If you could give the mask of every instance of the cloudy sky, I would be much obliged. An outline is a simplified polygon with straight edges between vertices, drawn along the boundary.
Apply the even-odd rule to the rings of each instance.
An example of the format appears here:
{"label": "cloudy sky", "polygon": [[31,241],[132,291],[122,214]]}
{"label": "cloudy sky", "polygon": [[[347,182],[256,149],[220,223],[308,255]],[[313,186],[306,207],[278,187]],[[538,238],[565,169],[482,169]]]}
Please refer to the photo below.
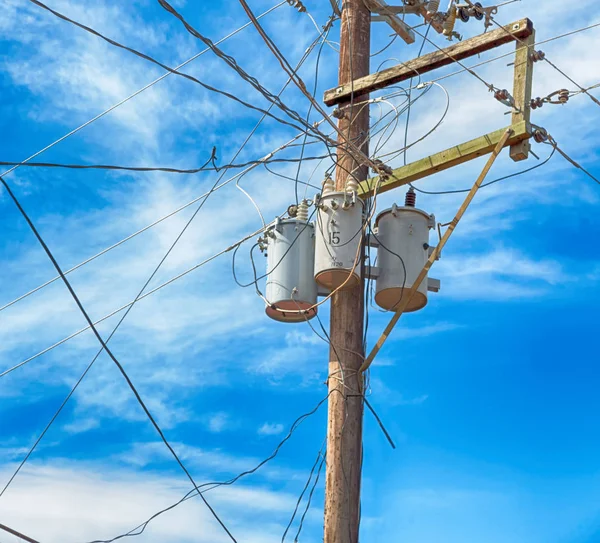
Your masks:
{"label": "cloudy sky", "polygon": [[[392,450],[370,414],[366,413],[361,538],[364,542],[451,543],[591,543],[600,539],[600,377],[597,333],[600,266],[598,210],[600,187],[558,155],[542,168],[483,189],[432,272],[443,284],[424,310],[403,319],[371,370],[370,398],[398,447]],[[110,345],[197,482],[226,481],[270,456],[298,416],[313,410],[324,397],[328,348],[305,324],[283,325],[269,320],[253,288],[238,288],[233,278],[230,252],[138,302],[111,341]],[[86,542],[125,533],[190,492],[190,483],[163,446],[113,362],[102,354],[32,456],[0,499],[0,521],[45,543]],[[20,162],[160,77],[165,71],[53,16],[28,0],[0,0],[1,161]],[[2,307],[55,277],[55,272],[5,192],[1,192],[0,372],[35,357],[0,379],[0,489],[4,485],[99,349],[89,330],[39,356],[34,356],[85,327],[84,320],[61,282],[55,282],[13,305]],[[37,160],[48,162],[193,168],[206,163],[216,145],[217,164],[228,164],[262,114],[172,74],[42,154]],[[66,270],[197,199],[220,179],[215,172],[192,175],[21,168],[5,176]],[[235,485],[212,490],[205,495],[240,543],[281,541],[304,487],[308,484],[286,541],[294,541],[303,511],[307,511],[299,541],[319,542],[322,530],[323,473],[307,482],[325,438],[325,406],[305,420],[273,461]],[[69,275],[71,282],[94,321],[132,301],[198,207],[196,202]],[[154,0],[48,0],[50,7],[168,65],[180,65],[206,48]],[[233,180],[212,194],[151,282],[151,290],[262,227],[261,216]],[[509,124],[506,111],[469,72],[442,79],[451,106],[439,129],[407,152],[409,162]],[[546,105],[533,113],[533,122],[545,127],[568,153],[598,175],[600,108],[583,94],[563,106]],[[502,7],[496,18],[503,25],[526,16],[534,20],[539,41],[600,22],[595,1],[524,0]],[[309,16],[285,4],[263,18],[263,24],[293,66],[298,63],[329,17],[329,2],[305,0]],[[152,522],[137,542],[216,542],[229,540],[199,499],[194,497]],[[269,222],[295,200],[296,163],[280,163],[252,170],[239,181]],[[549,59],[583,87],[600,83],[598,27],[541,46]],[[272,93],[278,94],[288,78],[251,26],[220,46]],[[216,42],[249,21],[238,2],[173,2],[193,26]],[[220,59],[208,51],[183,68],[189,75],[264,109],[269,102]],[[310,88],[317,83],[317,98],[336,84],[339,20],[324,43],[319,41],[299,72]],[[270,118],[263,122],[236,161],[254,161],[297,137],[297,129]],[[447,98],[435,85],[412,107],[409,143],[427,134],[442,119]],[[437,191],[469,187],[484,162],[476,161],[417,183],[421,189]],[[534,96],[576,87],[546,63],[536,64]],[[419,196],[418,205],[447,223],[461,201],[461,195]],[[416,57],[421,42],[409,47],[398,40],[371,61],[373,70]],[[475,69],[483,80],[510,89],[513,70],[507,57]],[[391,125],[377,152],[381,155],[403,148],[405,115]],[[298,180],[319,185],[330,160],[303,162]],[[239,280],[251,282],[250,242],[242,245],[235,262]],[[309,102],[291,85],[281,99],[304,118],[309,112]],[[513,163],[505,152],[494,167],[491,177],[515,173],[537,162]],[[372,345],[390,317],[370,307],[368,339]],[[390,27],[380,22],[373,25],[373,53],[389,43]],[[380,196],[379,210],[403,199],[403,190]],[[371,108],[372,123],[394,110],[384,102]],[[97,325],[105,338],[118,322],[119,313]],[[325,148],[310,138],[306,157],[323,156]],[[458,29],[467,37],[484,31],[474,20]],[[251,0],[257,15],[276,5],[270,0]],[[507,46],[467,62],[472,65],[511,50]],[[552,148],[536,144],[534,149],[543,161]],[[456,71],[454,66],[424,77],[426,81]],[[301,149],[295,146],[279,156],[298,157]],[[431,39],[441,47],[448,43],[432,31]],[[329,316],[326,304],[319,313],[326,326]],[[316,485],[309,509],[306,497]],[[272,114],[290,120],[276,107]]]}

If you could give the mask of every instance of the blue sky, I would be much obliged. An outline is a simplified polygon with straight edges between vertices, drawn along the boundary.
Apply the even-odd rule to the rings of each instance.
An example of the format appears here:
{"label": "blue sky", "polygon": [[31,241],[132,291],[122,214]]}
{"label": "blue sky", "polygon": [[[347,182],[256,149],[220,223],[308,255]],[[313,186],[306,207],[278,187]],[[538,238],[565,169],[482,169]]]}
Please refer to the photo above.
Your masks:
{"label": "blue sky", "polygon": [[[392,451],[370,414],[366,414],[361,541],[424,543],[590,543],[600,540],[600,377],[597,335],[600,264],[598,212],[600,188],[557,155],[547,166],[482,190],[431,273],[443,282],[425,310],[404,317],[370,372],[370,399],[398,446]],[[298,416],[309,411],[325,396],[327,348],[306,326],[270,322],[255,292],[235,286],[229,253],[138,303],[110,344],[198,482],[228,479],[269,455]],[[103,354],[25,468],[0,500],[0,520],[46,543],[108,538],[128,530],[187,493],[190,485],[164,449],[112,362]],[[21,161],[161,75],[160,69],[53,17],[26,0],[3,0],[0,12],[0,124],[3,134],[0,160]],[[260,115],[172,75],[40,156],[42,161],[192,167],[204,163],[216,145],[220,164],[227,164]],[[21,168],[6,176],[63,267],[69,268],[199,196],[215,183],[215,173],[186,176]],[[241,542],[279,541],[325,437],[324,407],[301,426],[274,461],[237,485],[206,494]],[[96,340],[88,331],[0,379],[0,482],[5,482],[97,350]],[[74,287],[94,320],[132,300],[191,215],[192,206],[70,275]],[[153,0],[117,1],[48,0],[50,6],[173,67],[205,48]],[[86,325],[64,287],[58,282],[0,312],[0,371],[6,370]],[[249,199],[231,183],[212,196],[150,286],[164,282],[261,227],[261,220]],[[506,125],[505,110],[473,76],[464,73],[441,81],[450,96],[450,112],[437,131],[407,152],[410,161]],[[1,257],[0,306],[54,277],[54,271],[5,193],[0,193]],[[562,106],[546,106],[534,113],[533,122],[547,128],[566,151],[597,175],[599,108],[583,95]],[[593,0],[583,0],[568,11],[563,2],[522,0],[502,8],[496,19],[503,23],[530,16],[541,40],[600,21]],[[197,498],[154,521],[137,542],[227,541]],[[599,30],[595,29],[540,46],[551,60],[583,86],[598,84]],[[272,92],[278,93],[287,78],[253,29],[249,27],[221,47]],[[309,17],[285,5],[264,19],[264,26],[293,65],[318,34]],[[238,2],[203,3],[181,0],[175,4],[193,25],[215,41],[248,21]],[[269,221],[294,201],[294,184],[259,167],[240,181]],[[265,108],[266,101],[210,52],[185,67],[186,72]],[[422,137],[439,121],[445,106],[445,94],[436,86],[413,107],[409,141]],[[295,130],[268,119],[240,156],[240,162],[260,158],[296,136]],[[484,163],[477,161],[419,182],[424,190],[468,188]],[[336,84],[338,21],[321,54],[317,97]],[[418,205],[447,223],[460,203],[461,195],[419,196]],[[323,487],[321,477],[300,541],[321,541]],[[573,86],[546,64],[537,64],[534,96]],[[499,87],[511,87],[510,58],[479,67],[476,72]],[[372,62],[372,70],[415,57],[419,49],[397,42]],[[319,184],[329,163],[303,163],[300,178]],[[370,309],[369,342],[373,344],[390,316]],[[282,96],[287,104],[305,116],[309,102],[292,87]],[[303,2],[320,26],[328,19],[327,2]],[[241,278],[251,279],[248,243],[241,249],[236,267]],[[389,28],[379,22],[373,26],[373,52],[387,43]],[[402,148],[404,116],[382,153]],[[490,176],[520,171],[504,153]],[[317,56],[314,52],[300,71],[312,88]],[[403,199],[403,191],[380,196],[378,210]],[[295,178],[295,164],[278,164],[272,170]],[[98,327],[105,338],[117,322],[113,316]],[[467,37],[483,31],[475,22],[460,28]],[[265,0],[252,0],[257,14],[275,4]],[[536,153],[545,158],[550,148],[537,144]],[[324,148],[313,144],[309,154],[320,155]],[[381,111],[372,106],[373,122]]]}

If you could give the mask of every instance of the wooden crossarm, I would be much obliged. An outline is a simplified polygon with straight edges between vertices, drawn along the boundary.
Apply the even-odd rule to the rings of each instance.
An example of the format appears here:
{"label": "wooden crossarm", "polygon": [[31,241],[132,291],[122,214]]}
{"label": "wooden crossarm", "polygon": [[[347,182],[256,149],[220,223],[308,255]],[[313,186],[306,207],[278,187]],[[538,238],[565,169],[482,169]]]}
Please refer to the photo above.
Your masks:
{"label": "wooden crossarm", "polygon": [[533,32],[533,23],[526,18],[495,30],[463,41],[446,48],[403,63],[382,71],[359,78],[350,83],[336,87],[325,92],[324,101],[326,105],[331,106],[341,103],[350,101],[352,94],[358,97],[389,86],[432,71],[478,54],[517,40],[523,40],[529,37]]}
{"label": "wooden crossarm", "polygon": [[[479,157],[491,153],[506,133],[506,127],[470,141],[450,148],[443,151],[394,170],[389,179],[383,181],[377,191],[378,194],[385,192]],[[530,138],[532,130],[530,125],[524,121],[511,126],[512,132],[506,141],[505,146],[515,145]],[[360,184],[359,197],[364,198],[373,196],[374,189],[377,185],[379,178],[376,177]]]}

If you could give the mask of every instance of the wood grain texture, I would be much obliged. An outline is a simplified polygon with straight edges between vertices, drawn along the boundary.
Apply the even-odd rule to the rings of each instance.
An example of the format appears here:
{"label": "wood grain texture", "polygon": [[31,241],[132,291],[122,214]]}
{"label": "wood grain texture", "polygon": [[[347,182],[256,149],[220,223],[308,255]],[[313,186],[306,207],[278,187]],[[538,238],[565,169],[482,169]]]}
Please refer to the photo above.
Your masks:
{"label": "wood grain texture", "polygon": [[353,81],[347,82],[325,92],[324,101],[326,105],[331,106],[341,103],[350,101],[352,95],[357,96],[375,91],[454,63],[519,39],[523,40],[529,37],[533,31],[533,23],[526,18],[476,37],[471,38],[446,48],[409,61],[379,72],[354,79]]}
{"label": "wood grain texture", "polygon": [[[358,370],[364,359],[363,331],[364,315],[364,280],[358,286],[335,293],[331,298],[330,337],[332,346],[329,354],[327,451],[324,530],[324,543],[358,543],[359,537],[362,452],[363,400],[363,382]],[[348,83],[353,77],[359,77],[370,73],[370,40],[371,14],[362,0],[345,0],[342,13],[341,26],[339,80],[340,84]],[[368,156],[369,110],[361,105],[346,108],[344,118],[339,120],[339,130]],[[346,150],[347,146],[343,144],[338,147],[338,161],[336,175],[336,188],[343,191],[351,171],[360,183],[368,178],[368,168],[356,162]]]}
{"label": "wood grain texture", "polygon": [[[512,116],[512,124],[514,125],[524,121],[530,123],[531,109],[532,87],[533,81],[534,63],[531,57],[531,53],[535,44],[535,31],[533,31],[530,36],[520,42],[517,42],[516,49],[513,96],[515,101],[516,110]],[[529,140],[524,140],[510,147],[510,156],[512,160],[518,162],[528,158],[531,145]]]}

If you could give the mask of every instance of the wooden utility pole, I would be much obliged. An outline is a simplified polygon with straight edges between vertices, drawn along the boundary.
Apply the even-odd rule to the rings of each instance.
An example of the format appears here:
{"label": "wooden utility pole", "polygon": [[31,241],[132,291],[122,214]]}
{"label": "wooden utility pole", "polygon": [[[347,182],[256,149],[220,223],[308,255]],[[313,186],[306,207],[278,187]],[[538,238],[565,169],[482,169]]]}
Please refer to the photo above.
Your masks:
{"label": "wooden utility pole", "polygon": [[[525,19],[374,74],[370,74],[370,43],[371,9],[379,11],[388,22],[395,9],[406,10],[407,6],[388,6],[381,0],[343,0],[341,19],[340,59],[338,86],[325,92],[324,103],[339,106],[339,128],[344,137],[339,141],[336,177],[336,190],[343,191],[350,176],[360,183],[358,194],[363,199],[373,196],[372,187],[377,185],[379,194],[493,152],[484,172],[454,219],[458,222],[502,148],[511,146],[511,158],[516,161],[527,159],[529,151],[529,140],[534,134],[529,119],[533,62],[530,51],[534,43],[534,31],[532,21]],[[511,107],[513,114],[511,126],[496,131],[394,170],[383,179],[372,179],[367,183],[368,167],[358,164],[347,151],[343,141],[351,141],[368,157],[369,109],[365,103],[369,93],[413,77],[416,71],[422,74],[514,41],[518,41],[514,74],[515,84]],[[364,281],[358,286],[334,293],[331,300],[331,343],[329,369],[329,399],[324,543],[358,543],[359,531],[362,454],[363,393],[363,373],[389,334],[402,313],[402,308],[396,314],[371,354],[365,360],[363,339],[364,309]],[[412,292],[416,290],[435,260],[431,256],[427,265],[413,283]],[[487,84],[500,102],[506,103],[508,92]],[[437,255],[456,226],[453,222],[433,255]],[[414,5],[416,13],[426,17],[425,3]],[[440,32],[431,19],[425,19]],[[361,262],[364,277],[364,258]]]}
{"label": "wooden utility pole", "polygon": [[[359,370],[364,360],[363,330],[364,316],[364,281],[360,285],[337,293],[332,297],[331,308],[330,337],[333,346],[330,350],[329,379],[327,463],[324,534],[324,543],[358,543],[360,510],[361,473],[362,467],[363,379]],[[343,85],[370,73],[370,36],[371,14],[362,0],[344,0],[342,8],[339,75],[339,84]],[[345,117],[339,120],[339,128],[346,138],[359,146],[368,157],[369,108],[360,105],[343,109]],[[340,142],[336,175],[336,190],[344,190],[350,172],[360,183],[368,178],[368,167],[360,165],[345,152],[343,142]],[[341,106],[346,106],[365,99],[369,96],[363,94],[352,97]]]}

